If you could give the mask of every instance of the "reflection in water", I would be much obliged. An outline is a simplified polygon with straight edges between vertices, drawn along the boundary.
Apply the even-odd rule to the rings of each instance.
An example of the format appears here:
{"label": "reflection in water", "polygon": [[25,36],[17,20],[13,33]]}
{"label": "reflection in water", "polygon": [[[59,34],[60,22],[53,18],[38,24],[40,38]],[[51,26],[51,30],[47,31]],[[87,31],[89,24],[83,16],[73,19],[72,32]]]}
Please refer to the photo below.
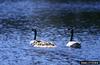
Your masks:
{"label": "reflection in water", "polygon": [[[82,60],[100,60],[100,53],[97,52],[100,52],[100,43],[99,45],[100,37],[100,31],[99,18],[100,13],[98,12],[99,8],[98,9],[99,5],[96,7],[96,4],[95,7],[97,10],[97,13],[92,5],[87,6],[87,8],[84,4],[83,8],[79,9],[78,6],[71,8],[69,7],[73,7],[69,5],[66,7],[68,5],[62,4],[61,6],[65,5],[64,6],[64,7],[60,7],[60,5],[56,4],[56,5],[48,3],[42,3],[37,5],[42,7],[38,8],[35,5],[37,4],[34,2],[27,1],[25,2],[18,2],[14,3],[8,2],[10,3],[4,3],[0,4],[0,46],[0,61],[3,61],[1,62],[0,63],[2,65],[45,65],[49,64],[50,65],[79,65],[79,61]],[[33,39],[34,35],[34,34],[31,30],[32,28],[36,28],[39,32],[38,33],[38,37],[36,38],[47,41],[52,41],[59,47],[51,49],[46,48],[35,48],[28,43]],[[65,46],[68,41],[69,41],[70,35],[67,29],[71,27],[72,26],[73,26],[75,30],[75,34],[74,36],[75,40],[81,41],[82,47],[81,49],[77,49],[69,48]],[[74,8],[78,8],[78,12],[73,13]],[[90,6],[90,9],[88,10],[85,9],[89,8]],[[49,8],[49,7],[54,7],[50,9]],[[91,12],[89,12],[87,11],[91,10]]]}

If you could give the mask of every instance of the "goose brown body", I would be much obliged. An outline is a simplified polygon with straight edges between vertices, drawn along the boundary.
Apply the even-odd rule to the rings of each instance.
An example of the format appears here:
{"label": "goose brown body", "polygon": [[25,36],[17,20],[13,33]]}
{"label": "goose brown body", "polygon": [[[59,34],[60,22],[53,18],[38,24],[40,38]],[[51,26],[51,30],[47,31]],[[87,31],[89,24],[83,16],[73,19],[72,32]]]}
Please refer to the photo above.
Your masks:
{"label": "goose brown body", "polygon": [[32,42],[31,40],[31,44],[35,47],[57,47],[51,42],[49,42],[37,40],[33,40]]}

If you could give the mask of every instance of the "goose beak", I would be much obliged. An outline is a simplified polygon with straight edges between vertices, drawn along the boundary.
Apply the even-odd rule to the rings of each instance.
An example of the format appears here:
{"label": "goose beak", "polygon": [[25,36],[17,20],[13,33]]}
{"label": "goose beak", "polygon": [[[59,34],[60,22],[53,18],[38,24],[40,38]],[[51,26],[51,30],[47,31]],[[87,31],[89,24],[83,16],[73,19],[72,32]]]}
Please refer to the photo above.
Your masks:
{"label": "goose beak", "polygon": [[37,29],[32,29],[32,31],[35,31]]}

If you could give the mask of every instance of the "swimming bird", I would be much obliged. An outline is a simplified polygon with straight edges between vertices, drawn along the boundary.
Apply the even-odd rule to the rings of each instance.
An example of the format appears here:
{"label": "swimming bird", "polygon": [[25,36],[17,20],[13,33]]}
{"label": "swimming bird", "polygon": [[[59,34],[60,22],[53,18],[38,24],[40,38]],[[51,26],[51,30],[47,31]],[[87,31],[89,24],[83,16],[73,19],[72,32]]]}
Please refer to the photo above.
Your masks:
{"label": "swimming bird", "polygon": [[74,33],[73,29],[70,30],[71,36],[70,34],[71,38],[70,36],[70,41],[68,42],[66,46],[73,48],[81,48],[81,46],[80,42],[76,41],[73,40],[73,33]]}
{"label": "swimming bird", "polygon": [[32,29],[33,32],[34,30],[34,41],[33,39],[30,43],[35,47],[46,47],[51,48],[52,47],[56,47],[56,45],[54,43],[50,42],[43,41],[41,40],[37,40],[36,38],[37,34],[37,30],[36,29]]}

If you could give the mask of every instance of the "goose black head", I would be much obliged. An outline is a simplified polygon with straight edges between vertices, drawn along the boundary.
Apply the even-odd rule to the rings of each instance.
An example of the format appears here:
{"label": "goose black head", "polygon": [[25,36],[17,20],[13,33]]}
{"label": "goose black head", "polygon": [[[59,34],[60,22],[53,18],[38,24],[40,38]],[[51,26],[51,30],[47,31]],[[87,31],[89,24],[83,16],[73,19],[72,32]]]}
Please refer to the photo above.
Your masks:
{"label": "goose black head", "polygon": [[32,31],[36,31],[36,29],[32,29]]}
{"label": "goose black head", "polygon": [[70,41],[73,41],[73,37],[74,31],[72,27],[70,30]]}
{"label": "goose black head", "polygon": [[34,40],[36,40],[37,30],[36,29],[32,29],[33,32],[34,30]]}

